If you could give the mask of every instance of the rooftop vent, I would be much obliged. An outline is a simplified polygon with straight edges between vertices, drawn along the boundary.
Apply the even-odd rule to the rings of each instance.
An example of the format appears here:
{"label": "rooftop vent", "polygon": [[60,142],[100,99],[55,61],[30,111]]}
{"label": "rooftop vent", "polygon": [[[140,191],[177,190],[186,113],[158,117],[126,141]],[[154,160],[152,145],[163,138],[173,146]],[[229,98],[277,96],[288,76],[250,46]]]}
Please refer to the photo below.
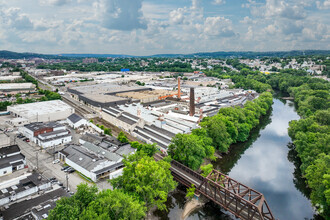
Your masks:
{"label": "rooftop vent", "polygon": [[79,161],[83,160],[83,158],[79,158]]}

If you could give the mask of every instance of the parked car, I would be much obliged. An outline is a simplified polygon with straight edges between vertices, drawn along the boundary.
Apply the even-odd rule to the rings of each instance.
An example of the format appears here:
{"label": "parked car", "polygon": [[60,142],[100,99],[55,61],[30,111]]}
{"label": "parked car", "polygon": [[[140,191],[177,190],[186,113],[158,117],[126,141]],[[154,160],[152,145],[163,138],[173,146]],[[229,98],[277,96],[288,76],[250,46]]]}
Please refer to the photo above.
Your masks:
{"label": "parked car", "polygon": [[16,137],[19,138],[21,138],[26,137],[24,135],[20,134]]}
{"label": "parked car", "polygon": [[75,169],[71,167],[71,169],[70,167],[67,171],[68,173],[72,173],[75,172]]}
{"label": "parked car", "polygon": [[29,138],[24,138],[23,141],[28,142],[30,142]]}
{"label": "parked car", "polygon": [[53,164],[56,164],[60,162],[60,161],[61,160],[57,159],[53,161]]}
{"label": "parked car", "polygon": [[62,167],[61,170],[62,171],[64,171],[70,168],[70,166],[64,166],[66,167]]}

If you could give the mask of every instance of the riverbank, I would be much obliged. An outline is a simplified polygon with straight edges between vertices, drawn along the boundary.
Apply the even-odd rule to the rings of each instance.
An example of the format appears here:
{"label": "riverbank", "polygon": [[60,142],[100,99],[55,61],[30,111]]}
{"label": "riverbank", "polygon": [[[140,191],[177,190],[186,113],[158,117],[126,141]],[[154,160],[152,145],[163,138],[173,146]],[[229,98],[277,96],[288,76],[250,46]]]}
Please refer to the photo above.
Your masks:
{"label": "riverbank", "polygon": [[[298,119],[300,118],[295,111],[295,107],[292,101],[280,100],[275,98],[272,106],[272,110],[262,117],[258,126],[252,130],[250,136],[246,142],[235,144],[231,147],[229,153],[225,155],[220,159],[213,163],[215,168],[218,169],[232,177],[264,194],[273,213],[277,219],[312,219],[314,216],[314,210],[309,199],[306,198],[303,193],[306,188],[305,183],[296,177],[296,172],[295,159],[287,146],[291,141],[287,131],[289,121]],[[170,194],[166,204],[168,211],[158,212],[154,213],[154,219],[179,219],[187,202],[185,198],[185,187],[179,186],[177,190]],[[215,219],[226,220],[233,219],[231,215],[227,213],[220,207],[212,202],[206,202],[204,206],[198,208],[194,211],[186,218],[187,220],[208,219]]]}

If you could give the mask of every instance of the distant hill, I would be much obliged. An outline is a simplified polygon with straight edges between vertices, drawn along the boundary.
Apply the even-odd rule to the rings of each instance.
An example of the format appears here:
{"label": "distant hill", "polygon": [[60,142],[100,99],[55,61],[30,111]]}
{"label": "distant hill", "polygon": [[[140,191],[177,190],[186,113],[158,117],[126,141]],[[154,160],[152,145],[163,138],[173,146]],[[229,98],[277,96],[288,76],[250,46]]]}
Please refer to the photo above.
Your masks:
{"label": "distant hill", "polygon": [[314,55],[330,55],[330,50],[295,50],[291,51],[287,51],[261,52],[246,51],[238,52],[234,51],[230,52],[222,52],[224,51],[216,52],[203,52],[188,54],[158,54],[147,56],[133,56],[129,55],[111,54],[60,54],[60,56],[67,57],[84,58],[89,57],[100,58],[111,57],[116,58],[139,57],[152,57],[175,58],[179,57],[186,58],[192,58],[196,57],[205,58],[248,58],[269,57],[287,57],[291,56]]}
{"label": "distant hill", "polygon": [[294,50],[292,51],[285,51],[263,52],[256,52],[250,51],[234,52],[236,51],[230,52],[222,52],[224,51],[216,52],[202,52],[190,54],[161,54],[150,56],[153,57],[180,57],[187,58],[191,57],[210,58],[248,58],[269,57],[288,57],[293,56],[314,55],[330,55],[330,50]]}
{"label": "distant hill", "polygon": [[85,58],[89,57],[96,58],[104,58],[108,57],[119,58],[145,57],[153,57],[176,58],[195,58],[193,57],[200,58],[249,58],[272,57],[288,57],[292,56],[313,55],[330,55],[330,50],[304,50],[282,51],[259,52],[247,51],[238,51],[226,52],[222,51],[218,52],[203,52],[188,54],[158,54],[147,56],[135,56],[119,54],[57,54],[53,55],[49,54],[25,53],[18,53],[4,50],[0,52],[0,58],[12,59],[35,58],[56,59]]}
{"label": "distant hill", "polygon": [[119,58],[117,57],[121,58],[136,57],[138,56],[123,55],[117,54],[116,54],[60,54],[58,55],[64,57],[81,58],[108,58],[106,57]]}
{"label": "distant hill", "polygon": [[48,55],[33,53],[26,52],[24,53],[20,53],[9,51],[3,50],[1,51],[0,52],[0,58],[11,59],[16,59],[33,58],[43,58],[47,59],[56,58],[60,58],[56,55]]}

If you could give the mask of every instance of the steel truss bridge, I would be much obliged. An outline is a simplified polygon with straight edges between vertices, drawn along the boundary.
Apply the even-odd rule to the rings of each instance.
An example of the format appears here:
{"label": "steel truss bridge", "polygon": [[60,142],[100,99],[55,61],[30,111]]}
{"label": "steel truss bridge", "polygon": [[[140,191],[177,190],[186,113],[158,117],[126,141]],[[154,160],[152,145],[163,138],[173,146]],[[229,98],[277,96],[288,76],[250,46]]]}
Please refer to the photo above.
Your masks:
{"label": "steel truss bridge", "polygon": [[[266,220],[275,219],[265,199],[264,195],[257,191],[227,176],[216,170],[213,170],[206,178],[184,165],[174,160],[172,160],[170,169],[175,180],[190,188],[193,183],[196,188],[195,193],[203,194],[206,197],[241,219],[252,220]],[[158,153],[154,156],[157,161],[162,159],[164,156]]]}

